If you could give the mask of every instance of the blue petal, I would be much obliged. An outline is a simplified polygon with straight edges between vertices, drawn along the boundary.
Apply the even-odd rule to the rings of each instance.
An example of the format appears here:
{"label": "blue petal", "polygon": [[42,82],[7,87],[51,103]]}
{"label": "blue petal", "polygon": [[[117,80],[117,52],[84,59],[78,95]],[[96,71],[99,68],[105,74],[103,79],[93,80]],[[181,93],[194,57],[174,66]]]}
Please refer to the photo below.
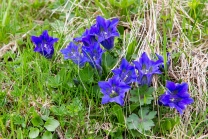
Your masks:
{"label": "blue petal", "polygon": [[149,58],[145,52],[143,52],[139,61],[141,64],[142,62],[142,67],[144,63],[145,66],[148,66],[145,68],[149,67],[150,63],[150,59]]}
{"label": "blue petal", "polygon": [[105,48],[108,50],[111,50],[113,48],[114,44],[114,37],[110,37],[110,38],[103,40],[105,41],[100,42],[103,46]]}
{"label": "blue petal", "polygon": [[106,27],[105,20],[103,17],[99,16],[98,15],[96,19],[97,23],[98,28],[99,26],[100,31],[105,30]]}
{"label": "blue petal", "polygon": [[109,97],[111,96],[105,95],[102,97],[102,101],[101,104],[104,104],[109,103],[111,98]]}
{"label": "blue petal", "polygon": [[167,80],[166,83],[166,88],[171,91],[173,91],[177,88],[176,87],[175,83]]}
{"label": "blue petal", "polygon": [[99,81],[98,84],[101,89],[102,93],[105,95],[110,95],[111,91],[111,84],[110,86],[109,82],[103,81]]}
{"label": "blue petal", "polygon": [[115,19],[112,19],[110,26],[113,27],[114,27],[118,24],[119,20],[118,18],[113,18]]}
{"label": "blue petal", "polygon": [[183,109],[180,107],[176,105],[175,106],[175,107],[180,114],[181,116],[183,113]]}
{"label": "blue petal", "polygon": [[40,44],[42,41],[39,37],[33,36],[31,36],[31,39],[33,43],[34,43],[37,47],[39,43]]}
{"label": "blue petal", "polygon": [[190,96],[188,92],[188,84],[187,83],[183,83],[177,86],[178,94],[177,95],[181,97],[186,98]]}
{"label": "blue petal", "polygon": [[159,97],[159,101],[164,105],[168,105],[170,102],[170,95],[164,94]]}
{"label": "blue petal", "polygon": [[187,105],[192,104],[194,102],[193,98],[185,98],[179,102],[183,103]]}
{"label": "blue petal", "polygon": [[115,102],[122,106],[124,105],[124,98],[120,96],[116,96],[118,97],[111,98],[110,101],[111,102]]}
{"label": "blue petal", "polygon": [[126,69],[127,71],[127,68],[129,65],[128,61],[124,58],[121,60],[121,63],[120,68],[122,69]]}

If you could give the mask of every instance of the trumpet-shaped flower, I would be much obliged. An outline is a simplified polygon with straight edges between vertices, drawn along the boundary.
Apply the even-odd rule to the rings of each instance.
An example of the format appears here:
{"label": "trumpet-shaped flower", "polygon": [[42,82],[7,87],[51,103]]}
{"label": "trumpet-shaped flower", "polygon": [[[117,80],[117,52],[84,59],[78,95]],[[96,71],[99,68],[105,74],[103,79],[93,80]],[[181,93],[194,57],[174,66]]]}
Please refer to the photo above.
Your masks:
{"label": "trumpet-shaped flower", "polygon": [[177,109],[177,111],[181,114],[183,114],[184,109],[185,111],[186,106],[194,102],[194,101],[190,96],[188,92],[188,84],[186,83],[182,83],[180,84],[169,81],[166,82],[166,87],[167,89],[164,94],[160,96],[159,100],[159,104],[163,104],[164,106],[168,106],[168,107]]}
{"label": "trumpet-shaped flower", "polygon": [[[164,60],[163,56],[160,55],[156,53],[156,55],[158,59],[157,61],[162,63],[161,64],[160,66],[159,64],[159,68],[162,72],[164,69]],[[166,61],[167,69],[168,69],[170,65],[170,53],[167,53],[167,63]]]}
{"label": "trumpet-shaped flower", "polygon": [[84,33],[83,33],[81,37],[74,38],[74,41],[81,42],[86,46],[89,46],[95,44],[93,43],[97,43],[97,41],[95,37],[93,28],[95,28],[93,25],[90,29],[86,29]]}
{"label": "trumpet-shaped flower", "polygon": [[136,81],[137,76],[135,70],[134,66],[130,65],[126,59],[124,57],[121,62],[121,64],[119,68],[112,70],[112,72],[113,72],[115,76],[119,76],[121,80],[125,82],[126,84],[130,84]]}
{"label": "trumpet-shaped flower", "polygon": [[85,46],[90,46],[95,44],[93,43],[101,43],[105,49],[106,48],[108,50],[112,49],[114,45],[114,38],[119,36],[119,34],[117,30],[117,25],[119,20],[117,18],[112,20],[107,20],[100,16],[97,16],[96,21],[96,23],[89,28],[91,29],[86,29],[84,33],[83,33],[81,37],[78,37],[74,39],[74,40],[78,42],[82,42]]}
{"label": "trumpet-shaped flower", "polygon": [[145,85],[145,84],[149,86],[151,85],[152,78],[154,74],[161,74],[161,71],[159,70],[159,66],[161,63],[161,61],[156,61],[150,60],[145,52],[144,52],[140,58],[139,61],[135,61],[133,62],[137,71],[139,77],[138,78],[138,83],[141,85]]}
{"label": "trumpet-shaped flower", "polygon": [[119,36],[119,34],[117,30],[117,27],[116,27],[119,21],[117,18],[113,19],[112,21],[110,20],[106,20],[102,17],[101,16],[97,16],[96,20],[96,24],[94,25],[92,29],[96,37],[98,42],[102,44],[104,48],[106,48],[108,50],[112,49],[114,45],[114,38]]}
{"label": "trumpet-shaped flower", "polygon": [[49,59],[52,58],[52,57],[54,53],[54,43],[58,41],[58,38],[54,38],[48,35],[48,31],[46,29],[39,37],[35,36],[31,36],[31,39],[33,43],[34,43],[36,47],[34,49],[35,52],[39,52],[42,55]]}
{"label": "trumpet-shaped flower", "polygon": [[111,102],[115,102],[122,106],[124,105],[125,92],[126,93],[131,88],[130,86],[125,84],[124,82],[120,80],[118,76],[115,76],[111,78],[107,81],[102,81],[98,82],[99,87],[101,88],[101,92],[102,92],[104,96],[103,95],[102,102],[100,103],[105,104]]}
{"label": "trumpet-shaped flower", "polygon": [[92,67],[97,69],[97,70],[101,71],[102,69],[101,65],[102,55],[104,51],[103,51],[98,43],[94,43],[93,45],[89,46],[84,46],[82,47],[84,55],[89,63]]}
{"label": "trumpet-shaped flower", "polygon": [[82,46],[77,46],[75,43],[71,42],[70,43],[66,48],[65,48],[61,50],[61,52],[64,56],[64,59],[71,59],[73,62],[81,67],[83,67],[85,63],[87,60],[87,59],[82,52],[81,47]]}

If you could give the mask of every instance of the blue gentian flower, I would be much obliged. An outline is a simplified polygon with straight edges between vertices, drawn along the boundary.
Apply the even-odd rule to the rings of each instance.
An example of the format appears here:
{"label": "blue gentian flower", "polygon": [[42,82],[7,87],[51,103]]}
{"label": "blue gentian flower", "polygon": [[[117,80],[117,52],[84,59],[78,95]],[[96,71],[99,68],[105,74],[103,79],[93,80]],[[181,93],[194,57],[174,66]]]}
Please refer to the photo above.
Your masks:
{"label": "blue gentian flower", "polygon": [[81,37],[74,38],[74,41],[78,42],[82,42],[85,46],[95,45],[93,44],[98,42],[97,41],[95,37],[93,29],[94,27],[93,25],[90,29],[86,29],[84,33],[83,33]]}
{"label": "blue gentian flower", "polygon": [[120,68],[118,68],[111,71],[113,72],[115,76],[119,76],[119,78],[127,84],[130,84],[136,81],[137,76],[135,70],[134,66],[130,65],[126,59],[124,57],[121,62]]}
{"label": "blue gentian flower", "polygon": [[116,27],[119,21],[117,18],[113,19],[112,21],[110,20],[106,20],[102,17],[101,16],[97,16],[96,21],[96,23],[91,30],[93,31],[91,32],[94,32],[98,42],[102,44],[104,48],[106,48],[108,50],[112,49],[114,45],[114,38],[119,36],[119,32],[117,31],[117,27]]}
{"label": "blue gentian flower", "polygon": [[138,83],[141,85],[146,85],[150,86],[152,81],[152,78],[154,74],[161,74],[161,71],[159,70],[159,66],[161,63],[161,61],[156,61],[150,60],[145,52],[144,52],[140,58],[139,61],[135,61],[133,62],[135,66],[136,71],[137,69],[138,79]]}
{"label": "blue gentian flower", "polygon": [[185,110],[186,106],[194,102],[194,101],[190,96],[188,92],[188,84],[186,83],[182,83],[180,84],[169,81],[166,82],[166,87],[167,89],[164,94],[160,96],[159,101],[159,103],[165,105],[163,106],[168,106],[168,107],[177,109],[180,114],[182,115],[184,110]]}
{"label": "blue gentian flower", "polygon": [[139,85],[144,86],[142,85],[146,85],[150,86],[152,82],[152,79],[154,74],[150,73],[148,73],[144,74],[143,72],[139,71],[138,72],[138,81]]}
{"label": "blue gentian flower", "polygon": [[98,43],[94,43],[93,45],[89,46],[83,46],[82,48],[84,55],[91,66],[96,69],[100,71],[102,70],[102,69],[101,65],[102,55],[104,51],[103,51]]}
{"label": "blue gentian flower", "polygon": [[102,102],[100,103],[105,104],[111,102],[115,102],[122,106],[124,105],[124,102],[125,94],[131,87],[120,80],[118,76],[115,76],[111,78],[107,81],[102,81],[98,82],[98,84],[101,89],[101,91],[104,95],[102,99]]}
{"label": "blue gentian flower", "polygon": [[36,47],[34,49],[35,52],[39,52],[42,55],[49,59],[51,59],[54,53],[54,43],[58,41],[58,38],[54,38],[48,35],[48,31],[46,29],[39,37],[35,36],[31,36],[31,39],[33,43],[34,43]]}
{"label": "blue gentian flower", "polygon": [[81,46],[79,45],[74,44],[76,43],[70,42],[70,44],[65,48],[61,50],[61,52],[64,56],[65,61],[67,59],[71,59],[73,62],[81,67],[83,67],[87,60],[87,59],[82,52]]}
{"label": "blue gentian flower", "polygon": [[[160,55],[156,53],[156,55],[158,59],[157,61],[162,63],[161,64],[160,66],[159,64],[159,68],[162,72],[164,69],[164,60],[163,56]],[[170,53],[167,53],[167,61],[166,66],[167,64],[167,70],[169,68],[170,64]]]}

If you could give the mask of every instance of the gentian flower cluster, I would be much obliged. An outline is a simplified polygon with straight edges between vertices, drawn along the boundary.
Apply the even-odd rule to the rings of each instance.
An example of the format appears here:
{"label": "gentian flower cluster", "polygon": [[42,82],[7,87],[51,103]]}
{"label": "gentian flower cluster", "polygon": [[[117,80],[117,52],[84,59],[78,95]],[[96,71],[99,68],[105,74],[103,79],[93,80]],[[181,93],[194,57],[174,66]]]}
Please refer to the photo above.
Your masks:
{"label": "gentian flower cluster", "polygon": [[86,29],[84,33],[83,33],[81,37],[74,38],[74,42],[71,42],[67,48],[61,50],[61,52],[64,56],[65,59],[71,59],[73,62],[81,67],[83,67],[87,61],[93,68],[94,68],[98,70],[100,73],[102,70],[101,64],[102,62],[102,55],[105,51],[101,48],[100,44],[105,48],[108,50],[112,49],[114,45],[114,38],[119,36],[119,34],[116,27],[118,23],[118,19],[108,20],[107,20],[100,16],[99,15],[96,19],[96,24],[92,25],[90,29]]}
{"label": "gentian flower cluster", "polygon": [[[124,99],[126,94],[131,88],[131,84],[137,84],[140,86],[146,85],[151,86],[153,76],[156,74],[161,74],[164,70],[164,60],[162,56],[156,53],[157,60],[151,60],[144,51],[139,59],[134,61],[130,64],[124,57],[121,61],[120,67],[113,70],[112,71],[114,75],[107,81],[99,81],[98,84],[101,89],[103,95],[101,104],[105,104],[111,102],[115,102],[124,107]],[[114,41],[115,37],[120,37],[116,27],[119,21],[117,18],[111,20],[107,20],[100,16],[97,16],[96,23],[92,25],[89,29],[86,29],[84,33],[79,37],[73,39],[73,42],[70,42],[68,46],[60,51],[64,56],[64,60],[71,59],[74,63],[80,67],[84,67],[85,63],[87,62],[100,73],[102,72],[102,54],[106,51],[100,46],[102,46],[107,50],[111,50],[114,46]],[[186,107],[188,105],[194,102],[194,101],[190,96],[188,92],[188,83],[182,83],[180,84],[168,81],[166,83],[166,90],[164,94],[159,97],[159,104],[173,108],[177,109],[180,114],[182,114]],[[58,38],[54,38],[48,35],[48,31],[46,29],[39,37],[31,36],[31,40],[35,45],[34,51],[39,53],[49,59],[53,57],[54,51],[54,43],[58,41]],[[167,57],[168,59],[166,64],[168,69],[170,65],[170,55],[171,54],[167,53]]]}
{"label": "gentian flower cluster", "polygon": [[160,96],[159,100],[159,104],[161,104],[165,106],[169,106],[171,108],[176,108],[180,114],[183,114],[183,112],[187,105],[193,103],[194,101],[190,96],[188,92],[188,84],[186,83],[182,83],[180,84],[169,81],[166,82],[166,87],[167,89],[164,94]]}
{"label": "gentian flower cluster", "polygon": [[114,44],[114,39],[115,37],[119,37],[119,34],[116,27],[119,21],[117,18],[113,19],[112,21],[110,20],[106,20],[102,17],[101,16],[97,16],[96,20],[96,24],[92,25],[91,28],[86,30],[81,37],[78,37],[73,40],[78,41],[84,42],[82,43],[86,46],[87,46],[91,45],[95,43],[101,43],[104,48],[108,50],[111,50],[113,48]]}
{"label": "gentian flower cluster", "polygon": [[[115,69],[111,71],[115,74],[114,75],[112,78],[120,79],[119,80],[129,86],[133,83],[137,83],[141,86],[146,85],[150,86],[152,81],[153,75],[156,74],[161,74],[161,72],[159,68],[163,63],[161,60],[154,61],[148,58],[147,54],[144,52],[141,56],[139,60],[133,62],[133,65],[128,62],[125,58],[122,59],[120,67],[116,69]],[[108,88],[103,86],[103,83],[108,84],[112,79],[108,80],[110,81],[103,82],[99,82],[99,87],[100,85],[101,90],[104,95],[103,97],[107,97],[105,96],[107,95],[113,99],[112,94],[115,93],[119,94],[119,92],[116,92],[114,91],[110,93],[106,94],[105,91],[110,89]],[[119,104],[121,104],[121,98],[124,99],[124,97],[120,97],[120,98],[119,102],[118,99],[114,99],[114,101],[109,100],[108,102],[115,102]],[[101,104],[103,104],[108,103],[105,101],[106,102]],[[122,102],[124,101],[123,99]]]}
{"label": "gentian flower cluster", "polygon": [[58,41],[58,38],[54,38],[49,36],[48,33],[48,32],[46,29],[39,37],[33,36],[31,36],[31,39],[33,43],[34,43],[36,47],[34,49],[35,52],[39,52],[42,55],[49,59],[51,59],[54,53],[54,43]]}
{"label": "gentian flower cluster", "polygon": [[[155,61],[150,59],[149,58],[145,52],[144,52],[138,60],[132,62],[135,65],[131,65],[127,60],[123,58],[121,62],[121,64],[119,68],[112,70],[114,74],[114,76],[107,81],[101,81],[98,83],[100,88],[101,88],[101,91],[104,95],[102,99],[102,104],[105,104],[111,102],[115,102],[122,106],[124,105],[124,103],[125,93],[131,89],[130,85],[133,83],[137,83],[141,86],[146,85],[150,86],[151,84],[153,75],[157,74],[161,74],[164,69],[164,62],[163,57],[158,54],[156,54],[158,58],[159,59]],[[188,87],[187,83],[178,84],[170,81],[167,81],[166,86],[167,90],[159,99],[159,104],[173,108],[176,108],[179,112],[181,115],[186,107],[186,105],[193,103],[194,100],[192,99],[188,93]],[[170,57],[169,59],[168,57],[167,66],[171,65],[170,64]],[[123,89],[121,93],[121,88]],[[169,53],[168,56],[169,57]]]}

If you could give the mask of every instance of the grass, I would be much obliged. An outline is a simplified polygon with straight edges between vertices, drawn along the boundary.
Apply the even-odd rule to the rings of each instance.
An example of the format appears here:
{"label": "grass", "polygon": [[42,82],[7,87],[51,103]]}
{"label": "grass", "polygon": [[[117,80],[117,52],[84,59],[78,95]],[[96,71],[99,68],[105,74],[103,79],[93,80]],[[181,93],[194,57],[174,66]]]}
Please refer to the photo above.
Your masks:
{"label": "grass", "polygon": [[[208,95],[207,84],[208,80],[207,76],[208,68],[208,46],[207,42],[208,36],[208,14],[207,16],[208,2],[205,0],[168,0],[146,1],[144,0],[136,1],[128,7],[120,7],[113,4],[106,0],[102,1],[82,0],[61,0],[57,1],[17,0],[14,2],[4,0],[0,0],[0,78],[0,138],[10,138],[17,139],[29,138],[30,131],[38,127],[40,139],[45,134],[52,134],[53,138],[128,138],[208,138]],[[118,65],[122,57],[126,56],[128,60],[133,60],[145,50],[148,54],[157,52],[164,55],[165,61],[167,61],[166,52],[170,52],[172,64],[164,79],[169,79],[179,82],[181,81],[189,83],[189,92],[196,102],[188,107],[181,118],[176,111],[156,105],[157,96],[159,96],[164,83],[155,78],[153,82],[153,86],[158,88],[154,95],[155,99],[153,106],[158,112],[155,120],[155,127],[146,133],[138,133],[137,137],[132,132],[125,128],[126,124],[119,124],[115,111],[114,104],[100,105],[102,94],[101,95],[97,82],[111,76],[108,72]],[[64,48],[75,37],[80,36],[85,29],[90,27],[95,21],[96,15],[101,15],[107,18],[118,17],[120,20],[118,28],[121,35],[115,42],[115,51],[111,53],[107,53],[104,62],[108,64],[105,71],[108,76],[99,77],[96,72],[90,72],[94,69],[87,65],[84,70],[80,69],[70,61],[65,61],[60,53],[60,49]],[[48,30],[50,35],[59,39],[55,46],[55,56],[49,61],[37,53],[33,52],[34,47],[30,39],[31,35],[40,35],[43,30]],[[59,121],[60,125],[54,132],[48,132],[43,125],[48,117]],[[160,125],[168,120],[165,119],[178,119],[178,123],[171,130],[167,130],[168,127],[163,127]],[[127,108],[120,111],[127,115]]]}

